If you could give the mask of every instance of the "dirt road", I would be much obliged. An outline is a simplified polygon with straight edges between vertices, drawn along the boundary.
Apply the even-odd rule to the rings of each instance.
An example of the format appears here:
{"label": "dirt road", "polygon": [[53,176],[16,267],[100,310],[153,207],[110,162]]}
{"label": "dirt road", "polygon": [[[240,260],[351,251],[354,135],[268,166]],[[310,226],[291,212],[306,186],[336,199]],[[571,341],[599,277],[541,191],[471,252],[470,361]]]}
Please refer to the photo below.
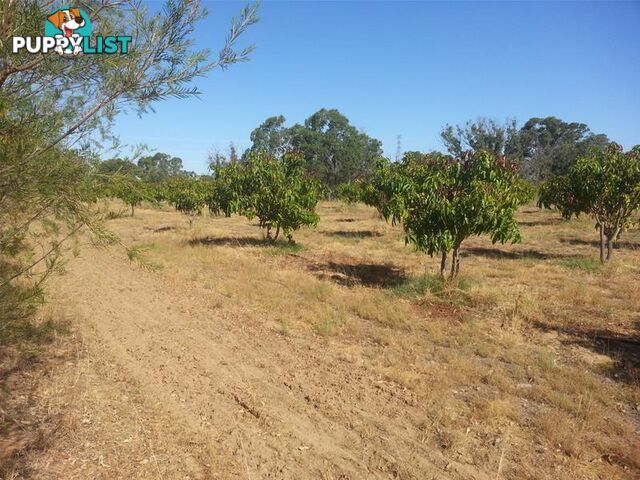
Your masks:
{"label": "dirt road", "polygon": [[67,413],[67,426],[52,448],[36,463],[37,478],[292,478],[356,479],[361,478],[486,478],[464,465],[446,459],[424,439],[428,421],[417,399],[406,389],[384,381],[350,358],[343,349],[313,337],[296,337],[271,328],[269,322],[255,322],[241,312],[222,311],[210,291],[196,284],[184,285],[161,273],[148,272],[105,250],[89,249],[70,263],[68,273],[57,280],[53,301],[65,305],[66,313],[83,340],[79,359],[51,373],[50,395]]}

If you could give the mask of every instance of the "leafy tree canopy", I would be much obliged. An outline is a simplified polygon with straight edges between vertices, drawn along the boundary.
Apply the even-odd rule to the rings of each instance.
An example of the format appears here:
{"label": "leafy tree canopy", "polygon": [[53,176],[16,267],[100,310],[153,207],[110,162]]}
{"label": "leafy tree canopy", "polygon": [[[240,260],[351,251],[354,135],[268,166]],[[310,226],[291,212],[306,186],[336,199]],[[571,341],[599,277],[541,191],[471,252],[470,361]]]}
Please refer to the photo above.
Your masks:
{"label": "leafy tree canopy", "polygon": [[549,180],[542,185],[540,190],[539,207],[558,208],[565,218],[586,214],[594,218],[600,237],[600,261],[605,262],[611,258],[613,247],[620,234],[632,224],[634,211],[640,208],[640,146],[636,146],[630,151],[625,153],[619,145],[612,143],[604,151],[597,148],[571,166],[567,174]]}
{"label": "leafy tree canopy", "polygon": [[440,273],[444,275],[448,253],[453,251],[450,277],[458,274],[460,262],[460,248],[464,240],[471,236],[489,234],[493,242],[520,241],[520,232],[515,216],[518,206],[531,199],[531,191],[519,177],[515,166],[503,157],[497,157],[486,151],[467,152],[457,159],[441,154],[429,154],[421,158],[412,156],[400,164],[380,163],[373,179],[374,203],[386,218],[402,224],[406,237],[406,242],[431,255],[441,253]]}
{"label": "leafy tree canopy", "polygon": [[593,148],[603,149],[609,142],[607,135],[594,135],[584,123],[568,123],[554,117],[531,118],[519,129],[514,119],[501,123],[491,119],[483,118],[455,126],[448,125],[441,131],[441,138],[448,152],[456,157],[468,150],[483,150],[498,156],[504,156],[519,166],[521,174],[525,179],[537,182],[554,176],[564,174],[575,161]]}
{"label": "leafy tree canopy", "polygon": [[252,147],[245,153],[245,157],[251,152],[260,152],[273,156],[280,156],[283,152],[293,149],[300,151],[305,159],[305,168],[308,173],[333,189],[339,184],[365,177],[373,171],[376,159],[382,155],[381,142],[372,138],[352,125],[347,118],[335,109],[321,109],[305,120],[304,124],[297,124],[289,128],[284,127],[285,118],[281,116],[270,117],[251,133]]}
{"label": "leafy tree canopy", "polygon": [[289,242],[293,242],[293,232],[304,226],[315,226],[319,219],[314,209],[324,192],[322,185],[316,180],[308,177],[304,170],[305,160],[299,152],[287,152],[280,159],[263,154],[251,154],[245,163],[231,163],[215,168],[212,194],[207,201],[213,213],[223,213],[227,216],[235,212],[250,219],[257,218],[267,241],[275,241],[281,232],[288,238]]}
{"label": "leafy tree canopy", "polygon": [[565,174],[578,158],[584,156],[594,148],[603,150],[610,141],[605,134],[594,134],[584,123],[567,123],[555,117],[546,117],[544,118],[530,118],[519,131],[519,142],[521,149],[523,174],[527,178],[535,180],[543,180],[553,176]]}
{"label": "leafy tree canopy", "polygon": [[146,156],[138,160],[137,165],[139,173],[143,179],[151,183],[159,183],[167,180],[170,178],[179,176],[184,174],[182,159],[170,155],[165,153],[158,152],[151,156]]}

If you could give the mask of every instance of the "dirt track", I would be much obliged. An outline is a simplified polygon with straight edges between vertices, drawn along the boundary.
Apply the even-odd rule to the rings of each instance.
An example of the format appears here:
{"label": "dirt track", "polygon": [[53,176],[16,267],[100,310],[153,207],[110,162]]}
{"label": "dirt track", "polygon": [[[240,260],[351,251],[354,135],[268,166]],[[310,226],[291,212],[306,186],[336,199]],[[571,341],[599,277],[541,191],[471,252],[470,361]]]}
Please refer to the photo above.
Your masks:
{"label": "dirt track", "polygon": [[417,399],[402,387],[383,381],[363,366],[353,363],[343,349],[313,337],[292,337],[241,315],[220,310],[210,291],[196,285],[173,284],[169,275],[147,272],[108,251],[89,249],[70,264],[68,273],[57,280],[55,300],[62,303],[84,342],[79,361],[52,374],[52,397],[68,402],[69,433],[39,461],[37,478],[420,478],[486,478],[444,457],[424,440],[428,421]]}

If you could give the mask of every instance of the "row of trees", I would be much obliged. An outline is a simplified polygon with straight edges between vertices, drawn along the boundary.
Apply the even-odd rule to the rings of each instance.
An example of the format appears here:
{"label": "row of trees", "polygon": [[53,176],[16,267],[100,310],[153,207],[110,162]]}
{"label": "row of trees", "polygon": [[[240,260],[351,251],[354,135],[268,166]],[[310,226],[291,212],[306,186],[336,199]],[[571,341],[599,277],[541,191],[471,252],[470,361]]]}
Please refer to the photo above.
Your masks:
{"label": "row of trees", "polygon": [[183,170],[183,163],[182,159],[162,152],[158,152],[153,155],[141,157],[136,163],[128,159],[116,158],[99,162],[94,165],[96,173],[103,175],[111,175],[120,174],[138,178],[149,183],[154,184],[164,182],[174,177],[189,176],[196,176],[193,172]]}
{"label": "row of trees", "polygon": [[[446,125],[441,132],[441,139],[447,152],[457,158],[467,151],[483,150],[498,156],[505,156],[509,161],[518,166],[518,172],[524,179],[536,183],[567,172],[577,159],[587,154],[593,149],[603,150],[609,142],[606,135],[593,133],[584,123],[568,123],[554,117],[532,118],[519,127],[513,119],[502,123],[484,117],[461,125]],[[296,124],[290,127],[285,126],[286,118],[281,115],[268,118],[250,134],[251,146],[241,157],[234,151],[230,153],[229,161],[246,159],[250,153],[262,152],[277,158],[292,148],[302,152],[306,160],[305,168],[310,175],[322,181],[333,190],[340,184],[368,177],[375,168],[377,159],[382,156],[381,142],[352,126],[347,118],[337,110],[321,109],[305,120],[303,124]],[[218,154],[215,161],[220,164],[224,159]]]}
{"label": "row of trees", "polygon": [[98,196],[117,197],[131,207],[131,215],[134,216],[134,208],[143,201],[167,202],[186,215],[190,223],[207,208],[212,214],[229,216],[239,214],[250,219],[257,218],[265,240],[274,242],[282,232],[292,244],[294,231],[304,226],[313,226],[320,220],[314,209],[318,202],[327,193],[322,183],[306,175],[304,168],[304,157],[298,152],[286,152],[280,159],[263,154],[251,154],[246,161],[215,166],[212,176],[176,176],[162,183],[154,185],[135,177],[124,175],[113,175],[100,188]]}
{"label": "row of trees", "polygon": [[[337,197],[347,202],[363,202],[378,209],[382,217],[403,227],[406,241],[420,251],[440,257],[440,274],[444,276],[448,266],[450,278],[459,273],[462,243],[471,236],[488,235],[494,243],[517,242],[522,237],[515,217],[518,207],[534,198],[536,188],[519,175],[519,166],[507,157],[479,149],[463,152],[458,158],[448,154],[408,152],[399,163],[378,158],[372,173],[367,178],[336,186]],[[107,194],[118,197],[133,206],[143,199],[169,202],[192,219],[207,207],[213,213],[229,216],[235,213],[258,220],[267,241],[274,241],[282,232],[292,243],[293,232],[303,226],[314,226],[319,219],[315,211],[316,204],[329,190],[305,171],[306,160],[301,152],[285,152],[279,157],[250,152],[246,161],[215,165],[211,177],[177,177],[153,187],[139,181],[135,193],[135,184],[117,181],[106,190]],[[623,231],[632,225],[634,212],[640,207],[640,146],[625,153],[619,145],[611,144],[604,150],[596,148],[573,164],[566,174],[544,182],[539,189],[539,207],[558,208],[566,218],[587,214],[592,216],[600,233],[601,262],[611,259],[614,243]]]}
{"label": "row of trees", "polygon": [[[459,254],[462,242],[470,236],[487,234],[495,242],[520,242],[520,232],[515,217],[518,206],[531,200],[535,195],[535,188],[518,175],[518,165],[505,156],[499,157],[486,150],[467,151],[457,158],[439,153],[423,154],[413,152],[406,154],[402,162],[395,163],[380,161],[370,181],[359,181],[338,186],[338,197],[347,202],[361,201],[376,208],[385,219],[401,223],[404,229],[407,242],[430,255],[439,254],[441,258],[440,273],[444,275],[448,254],[452,255],[450,276],[458,275],[460,259]],[[604,149],[594,148],[568,168],[567,173],[548,180],[540,185],[538,203],[541,208],[556,208],[567,219],[585,214],[593,218],[600,237],[600,259],[603,263],[610,260],[615,242],[624,231],[638,221],[637,215],[640,208],[640,145],[627,152],[613,142]]]}

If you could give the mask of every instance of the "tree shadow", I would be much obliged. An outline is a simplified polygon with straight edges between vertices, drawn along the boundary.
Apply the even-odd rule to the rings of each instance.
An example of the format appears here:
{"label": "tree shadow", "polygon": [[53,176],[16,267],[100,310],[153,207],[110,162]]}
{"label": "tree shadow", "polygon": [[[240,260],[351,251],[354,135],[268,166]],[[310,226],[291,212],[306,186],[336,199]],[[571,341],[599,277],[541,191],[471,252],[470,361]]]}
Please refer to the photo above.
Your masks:
{"label": "tree shadow", "polygon": [[343,219],[337,219],[334,221],[338,222],[349,223],[354,222],[357,220],[353,218],[345,218]]}
{"label": "tree shadow", "polygon": [[357,231],[323,231],[322,233],[327,236],[334,236],[344,238],[370,238],[379,237],[383,235],[382,233],[376,231],[368,230],[361,230]]}
{"label": "tree shadow", "polygon": [[257,246],[264,247],[272,246],[275,244],[280,244],[280,242],[270,243],[262,239],[253,237],[231,237],[227,236],[221,237],[217,237],[205,236],[207,237],[202,237],[190,239],[187,243],[191,246],[197,246],[201,245],[208,246],[223,246],[246,247],[253,247]]}
{"label": "tree shadow", "polygon": [[159,233],[169,231],[175,230],[177,228],[173,226],[162,226],[157,228],[149,227],[144,227],[145,230],[147,230],[151,231],[155,233]]}
{"label": "tree shadow", "polygon": [[553,325],[540,321],[534,321],[533,326],[545,332],[553,331],[566,337],[560,341],[565,345],[572,344],[586,348],[598,354],[610,357],[614,363],[605,373],[614,380],[636,385],[640,380],[640,321],[636,321],[635,331],[626,335],[604,328],[593,328],[589,327]]}
{"label": "tree shadow", "polygon": [[561,218],[548,218],[550,219],[538,220],[533,220],[529,221],[525,220],[517,222],[521,226],[533,227],[538,226],[544,226],[557,225],[567,221]]}
{"label": "tree shadow", "polygon": [[290,255],[303,263],[305,268],[321,279],[329,280],[342,286],[350,287],[359,285],[368,287],[385,288],[390,288],[405,283],[408,277],[403,269],[393,265],[387,264],[355,263],[351,263],[344,261],[317,261],[297,255]]}
{"label": "tree shadow", "polygon": [[574,254],[560,254],[549,252],[543,252],[531,249],[518,251],[508,251],[494,248],[478,247],[471,247],[463,249],[462,253],[477,256],[482,256],[487,258],[519,260],[520,259],[532,259],[537,260],[560,259],[577,258],[582,257],[582,255]]}
{"label": "tree shadow", "polygon": [[[598,248],[600,244],[598,240],[588,240],[573,238],[565,238],[567,237],[559,239],[561,243],[565,243],[571,245],[590,246]],[[633,250],[640,249],[640,242],[630,241],[618,241],[614,243],[614,249],[629,249]]]}

